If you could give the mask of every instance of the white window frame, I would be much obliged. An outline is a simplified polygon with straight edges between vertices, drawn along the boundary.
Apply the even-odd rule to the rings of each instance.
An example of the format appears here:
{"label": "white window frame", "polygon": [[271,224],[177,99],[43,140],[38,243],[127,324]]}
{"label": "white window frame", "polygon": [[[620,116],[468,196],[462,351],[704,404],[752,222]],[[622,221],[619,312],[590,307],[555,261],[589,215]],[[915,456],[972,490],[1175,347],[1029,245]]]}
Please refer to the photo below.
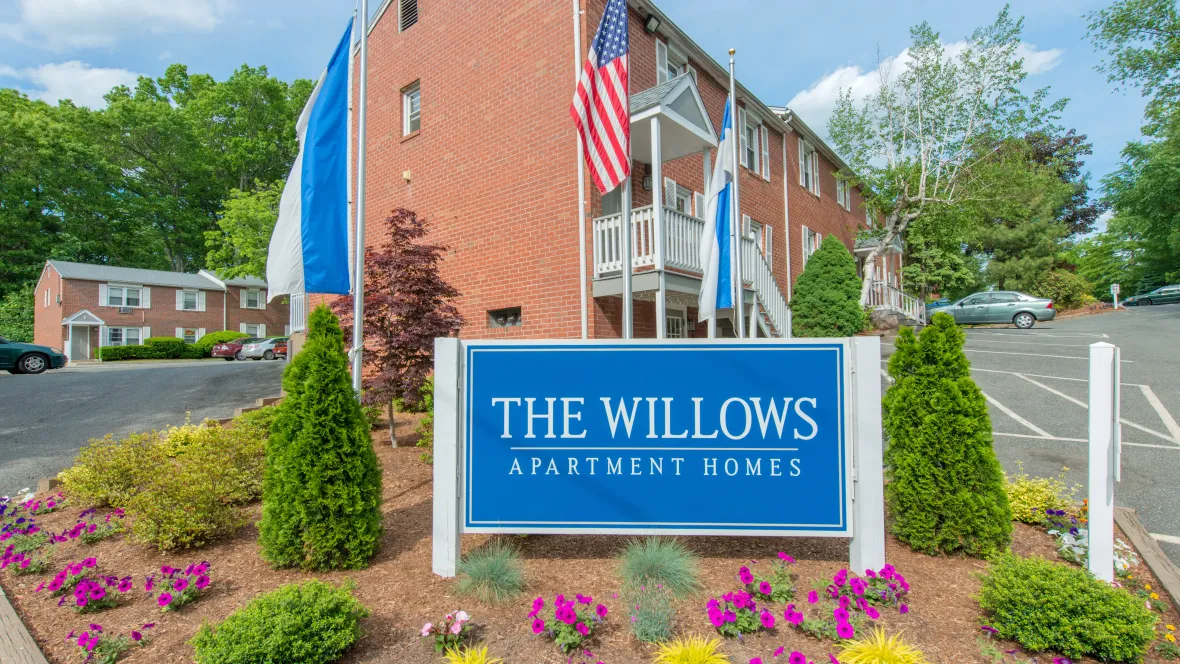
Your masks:
{"label": "white window frame", "polygon": [[[403,136],[408,136],[419,131],[421,127],[421,101],[420,80],[414,82],[402,90],[402,98],[403,106],[402,110],[403,122]],[[414,103],[416,99],[417,107],[416,112],[414,109]],[[417,122],[417,127],[413,127],[415,122]]]}

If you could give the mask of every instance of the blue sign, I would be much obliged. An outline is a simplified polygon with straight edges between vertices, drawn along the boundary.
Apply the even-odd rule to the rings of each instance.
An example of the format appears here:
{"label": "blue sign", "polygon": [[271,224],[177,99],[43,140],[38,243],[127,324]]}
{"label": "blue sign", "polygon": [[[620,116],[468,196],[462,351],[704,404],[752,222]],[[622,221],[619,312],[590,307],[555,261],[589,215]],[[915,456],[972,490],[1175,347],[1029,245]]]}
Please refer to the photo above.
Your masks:
{"label": "blue sign", "polygon": [[465,532],[563,532],[846,535],[851,534],[846,345],[840,342],[757,341],[725,343],[464,342],[462,397],[462,519]]}

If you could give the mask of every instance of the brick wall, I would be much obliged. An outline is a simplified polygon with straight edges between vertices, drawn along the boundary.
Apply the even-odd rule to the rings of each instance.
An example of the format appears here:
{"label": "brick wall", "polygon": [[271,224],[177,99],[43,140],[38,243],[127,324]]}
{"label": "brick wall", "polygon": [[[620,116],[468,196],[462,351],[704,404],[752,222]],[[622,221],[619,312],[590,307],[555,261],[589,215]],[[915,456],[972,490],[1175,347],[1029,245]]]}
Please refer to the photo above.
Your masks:
{"label": "brick wall", "polygon": [[[59,301],[62,288],[62,281],[58,272],[47,262],[44,266],[34,292],[34,343],[61,349],[63,344],[62,327],[61,322],[65,316],[62,315],[62,305]],[[46,294],[49,290],[49,305],[46,306]]]}

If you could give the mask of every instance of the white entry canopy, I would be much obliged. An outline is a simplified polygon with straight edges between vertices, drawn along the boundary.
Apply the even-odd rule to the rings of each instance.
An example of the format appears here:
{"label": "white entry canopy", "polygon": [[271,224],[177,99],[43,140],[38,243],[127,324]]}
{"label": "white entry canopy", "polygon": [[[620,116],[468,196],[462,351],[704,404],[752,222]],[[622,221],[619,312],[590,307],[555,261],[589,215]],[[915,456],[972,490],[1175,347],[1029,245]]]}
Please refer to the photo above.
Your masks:
{"label": "white entry canopy", "polygon": [[84,309],[63,320],[63,325],[99,326],[105,325],[106,323],[88,310]]}
{"label": "white entry canopy", "polygon": [[631,142],[633,159],[645,163],[653,163],[651,132],[651,123],[644,121],[659,116],[661,128],[658,158],[662,163],[718,146],[717,137],[692,75],[682,74],[674,79],[631,96]]}

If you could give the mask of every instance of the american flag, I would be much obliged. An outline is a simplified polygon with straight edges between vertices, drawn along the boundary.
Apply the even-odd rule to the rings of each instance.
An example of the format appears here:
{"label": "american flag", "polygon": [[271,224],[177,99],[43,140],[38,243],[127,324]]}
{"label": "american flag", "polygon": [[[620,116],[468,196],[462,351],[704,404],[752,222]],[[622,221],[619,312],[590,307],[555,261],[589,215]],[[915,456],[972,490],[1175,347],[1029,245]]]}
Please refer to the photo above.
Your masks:
{"label": "american flag", "polygon": [[628,75],[629,32],[626,0],[609,0],[584,65],[570,108],[570,113],[581,136],[589,169],[600,193],[606,194],[624,181],[630,173],[630,145]]}

